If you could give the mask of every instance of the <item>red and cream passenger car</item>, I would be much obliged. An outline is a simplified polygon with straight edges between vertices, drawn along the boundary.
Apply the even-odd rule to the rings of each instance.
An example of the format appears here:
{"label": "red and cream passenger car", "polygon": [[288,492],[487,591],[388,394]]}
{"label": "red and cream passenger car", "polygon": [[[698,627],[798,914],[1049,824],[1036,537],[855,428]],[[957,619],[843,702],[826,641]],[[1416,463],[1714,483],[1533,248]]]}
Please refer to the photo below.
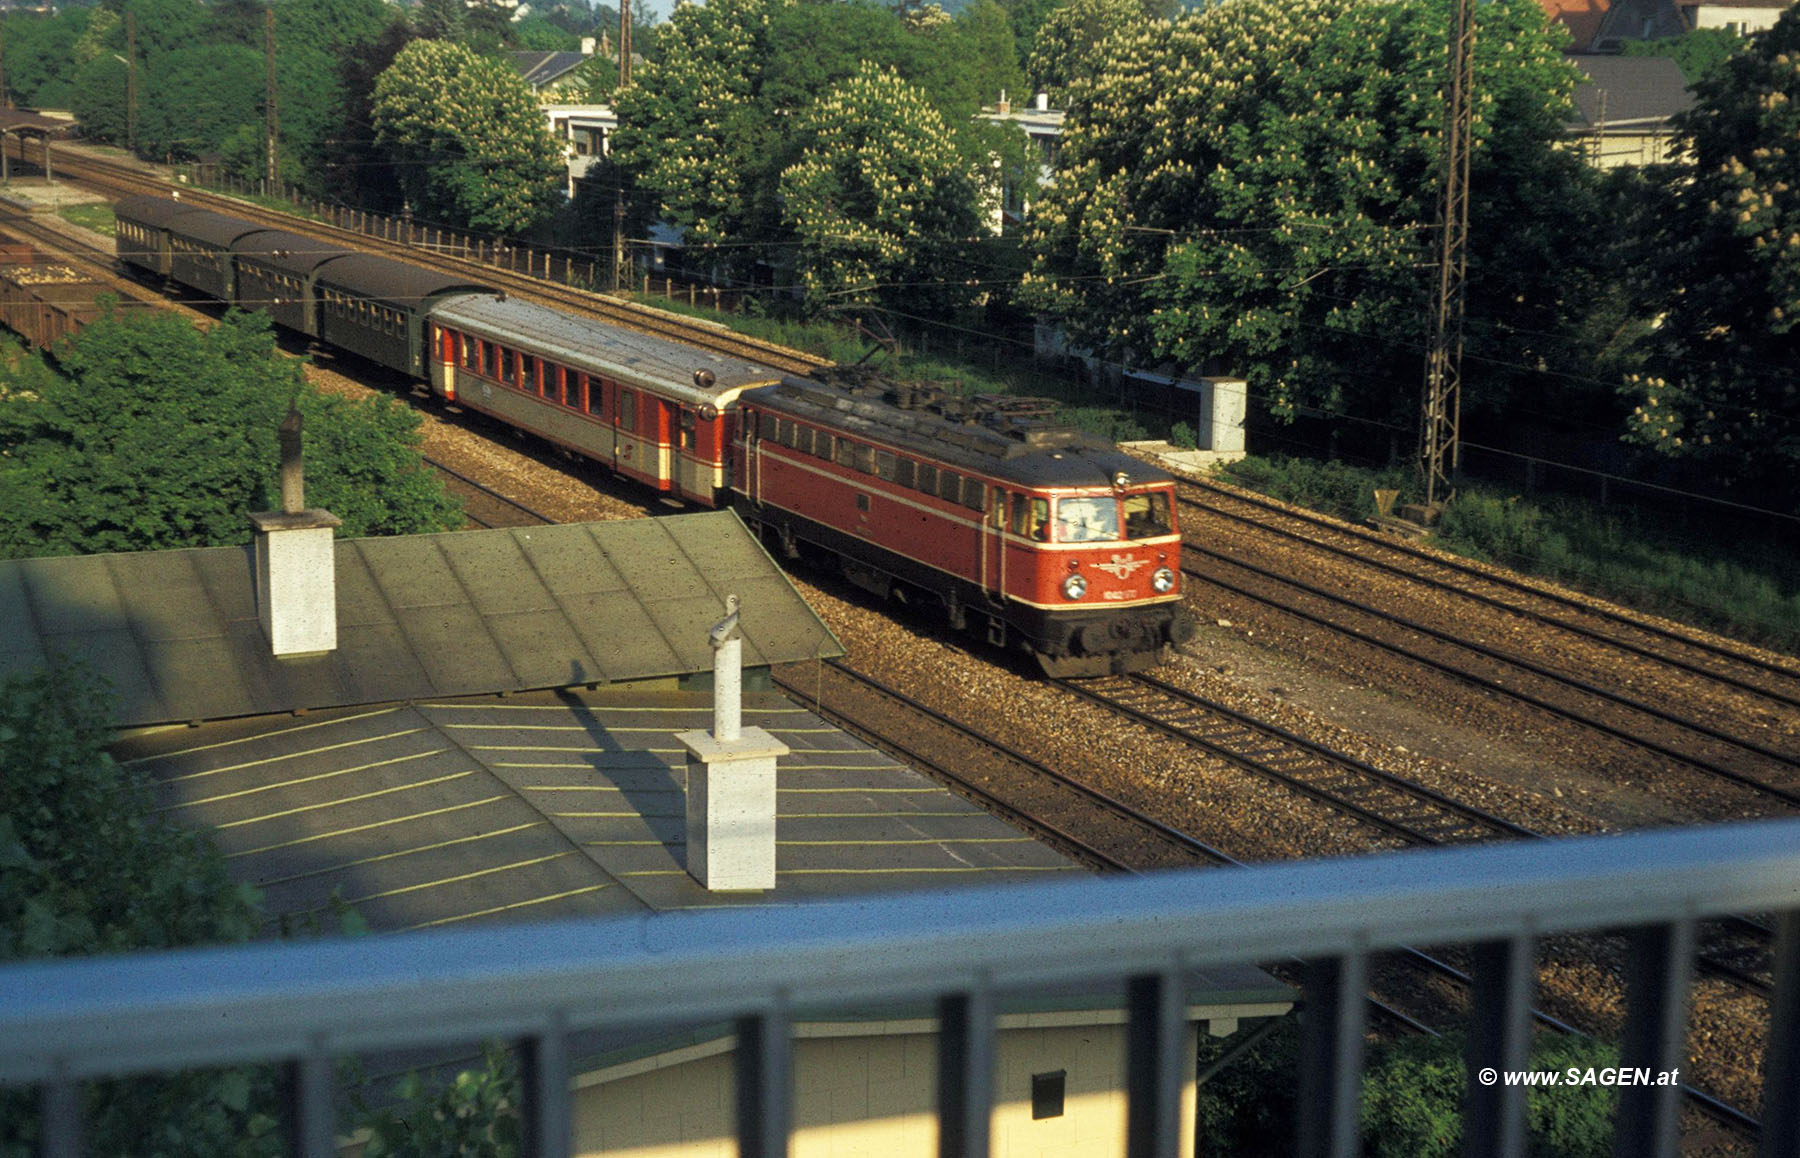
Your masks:
{"label": "red and cream passenger car", "polygon": [[431,312],[431,388],[448,400],[515,425],[670,496],[709,507],[724,503],[725,455],[734,418],[731,410],[741,390],[771,383],[779,376],[768,367],[524,302],[489,294],[442,301]]}
{"label": "red and cream passenger car", "polygon": [[793,378],[742,395],[734,479],[740,512],[754,528],[772,533],[791,554],[803,541],[833,553],[853,581],[882,595],[934,597],[956,626],[982,629],[992,643],[1024,647],[1054,676],[1102,674],[1150,667],[1193,634],[1193,621],[1181,606],[1179,551],[1172,478],[1090,435],[1022,413],[1017,399],[986,408],[937,392],[849,374],[823,372],[823,380]]}

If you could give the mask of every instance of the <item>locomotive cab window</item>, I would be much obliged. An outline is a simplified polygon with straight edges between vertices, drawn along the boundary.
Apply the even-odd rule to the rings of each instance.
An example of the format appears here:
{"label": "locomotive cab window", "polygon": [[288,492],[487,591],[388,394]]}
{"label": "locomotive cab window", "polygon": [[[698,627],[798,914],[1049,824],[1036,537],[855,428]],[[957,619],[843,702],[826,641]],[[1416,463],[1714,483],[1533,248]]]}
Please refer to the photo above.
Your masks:
{"label": "locomotive cab window", "polygon": [[637,396],[634,391],[620,389],[617,393],[616,418],[618,426],[625,429],[635,429],[636,421],[636,408]]}
{"label": "locomotive cab window", "polygon": [[1102,496],[1061,498],[1057,502],[1057,539],[1061,542],[1087,542],[1115,540],[1119,538],[1117,501],[1110,495]]}
{"label": "locomotive cab window", "polygon": [[679,412],[680,447],[684,449],[693,449],[696,445],[697,416],[693,410],[683,409]]}
{"label": "locomotive cab window", "polygon": [[766,441],[779,441],[779,430],[781,421],[776,415],[766,412],[759,415],[758,426],[758,433],[760,438]]}
{"label": "locomotive cab window", "polygon": [[1126,495],[1122,500],[1126,537],[1130,539],[1140,539],[1170,533],[1173,525],[1170,513],[1169,497],[1165,492]]}
{"label": "locomotive cab window", "polygon": [[1046,499],[1014,494],[1012,502],[1012,531],[1016,534],[1037,541],[1048,541],[1049,505]]}

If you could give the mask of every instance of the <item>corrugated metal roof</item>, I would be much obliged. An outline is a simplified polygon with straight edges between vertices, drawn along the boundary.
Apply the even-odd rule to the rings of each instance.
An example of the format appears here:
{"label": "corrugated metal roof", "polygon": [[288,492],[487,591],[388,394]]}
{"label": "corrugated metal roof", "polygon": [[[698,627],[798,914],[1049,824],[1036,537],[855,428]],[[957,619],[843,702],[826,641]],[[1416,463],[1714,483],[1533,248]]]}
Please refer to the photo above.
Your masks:
{"label": "corrugated metal roof", "polygon": [[186,825],[210,830],[237,876],[262,888],[270,915],[328,914],[334,896],[350,904],[378,931],[454,923],[801,901],[879,891],[1037,879],[1048,873],[1082,870],[1060,855],[778,695],[747,694],[744,722],[764,728],[793,750],[778,766],[777,888],[766,894],[708,893],[685,870],[685,752],[675,734],[710,725],[711,700],[704,694],[573,690],[335,710],[305,718],[225,721],[196,729],[162,730],[122,741],[113,752],[153,778],[159,810]]}
{"label": "corrugated metal roof", "polygon": [[[720,407],[742,389],[779,382],[782,373],[770,367],[522,301],[473,296],[445,303],[432,313],[436,322],[503,343],[520,344],[575,369],[630,381],[655,380],[673,398],[693,404],[707,402]],[[695,372],[708,370],[715,380],[705,389],[696,385]]]}
{"label": "corrugated metal roof", "polygon": [[721,617],[728,593],[743,598],[744,663],[760,665],[842,654],[841,647],[732,513],[714,512],[645,520],[341,541],[336,544],[339,648],[324,657],[275,659],[257,619],[252,552],[246,547],[0,561],[0,676],[38,668],[51,656],[83,657],[119,694],[115,722],[122,726],[220,718],[437,696],[500,692],[668,676],[711,670],[707,630]]}
{"label": "corrugated metal roof", "polygon": [[345,290],[357,296],[411,310],[433,297],[457,292],[478,293],[494,293],[492,288],[456,275],[447,274],[408,263],[361,253],[352,253],[333,261],[320,275],[320,283]]}

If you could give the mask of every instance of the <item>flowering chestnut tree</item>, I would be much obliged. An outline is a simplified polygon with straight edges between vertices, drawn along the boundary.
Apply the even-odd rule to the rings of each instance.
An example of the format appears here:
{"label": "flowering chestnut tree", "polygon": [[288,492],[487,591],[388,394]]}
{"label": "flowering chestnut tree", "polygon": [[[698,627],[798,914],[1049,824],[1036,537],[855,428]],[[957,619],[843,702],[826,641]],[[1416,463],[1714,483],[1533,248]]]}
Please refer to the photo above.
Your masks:
{"label": "flowering chestnut tree", "polygon": [[1668,170],[1663,190],[1668,199],[1641,262],[1654,293],[1649,309],[1661,320],[1650,336],[1644,371],[1627,379],[1624,393],[1636,407],[1628,420],[1630,440],[1701,466],[1719,481],[1770,484],[1789,502],[1800,496],[1794,473],[1800,465],[1800,392],[1792,370],[1800,351],[1800,143],[1800,20],[1793,11],[1694,86],[1698,101],[1679,126],[1679,139],[1693,163]]}
{"label": "flowering chestnut tree", "polygon": [[920,90],[889,70],[867,64],[803,113],[794,131],[804,144],[800,160],[783,171],[779,184],[783,221],[799,239],[797,271],[811,307],[884,303],[912,312],[952,309],[967,302],[966,251],[978,229],[975,185],[945,120]]}
{"label": "flowering chestnut tree", "polygon": [[519,75],[505,61],[479,57],[458,43],[420,39],[406,46],[376,81],[372,111],[378,141],[389,147],[402,185],[415,210],[429,219],[510,234],[520,233],[547,217],[561,196],[562,157],[537,102]]}
{"label": "flowering chestnut tree", "polygon": [[[1351,411],[1409,430],[1422,386],[1422,349],[1432,296],[1450,0],[1234,0],[1167,21],[1131,21],[1100,42],[1096,66],[1071,81],[1060,169],[1033,222],[1027,300],[1066,319],[1075,340],[1145,363],[1167,360],[1240,372],[1276,414],[1304,406]],[[1577,160],[1554,149],[1574,77],[1537,5],[1529,0],[1500,0],[1477,7],[1470,315],[1500,320],[1470,337],[1556,330],[1573,247],[1563,235],[1570,186],[1583,180]]]}

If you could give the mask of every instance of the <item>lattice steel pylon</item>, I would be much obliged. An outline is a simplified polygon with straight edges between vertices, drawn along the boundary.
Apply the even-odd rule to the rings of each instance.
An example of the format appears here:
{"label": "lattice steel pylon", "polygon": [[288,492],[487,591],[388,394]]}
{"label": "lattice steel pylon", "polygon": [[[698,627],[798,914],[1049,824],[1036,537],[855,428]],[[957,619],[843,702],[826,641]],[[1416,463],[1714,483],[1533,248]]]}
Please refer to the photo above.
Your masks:
{"label": "lattice steel pylon", "polygon": [[1460,395],[1467,260],[1469,156],[1472,148],[1473,0],[1457,0],[1449,45],[1449,87],[1445,123],[1443,194],[1441,206],[1437,293],[1427,357],[1420,440],[1420,469],[1424,479],[1427,506],[1433,508],[1454,496],[1450,478],[1460,465]]}

